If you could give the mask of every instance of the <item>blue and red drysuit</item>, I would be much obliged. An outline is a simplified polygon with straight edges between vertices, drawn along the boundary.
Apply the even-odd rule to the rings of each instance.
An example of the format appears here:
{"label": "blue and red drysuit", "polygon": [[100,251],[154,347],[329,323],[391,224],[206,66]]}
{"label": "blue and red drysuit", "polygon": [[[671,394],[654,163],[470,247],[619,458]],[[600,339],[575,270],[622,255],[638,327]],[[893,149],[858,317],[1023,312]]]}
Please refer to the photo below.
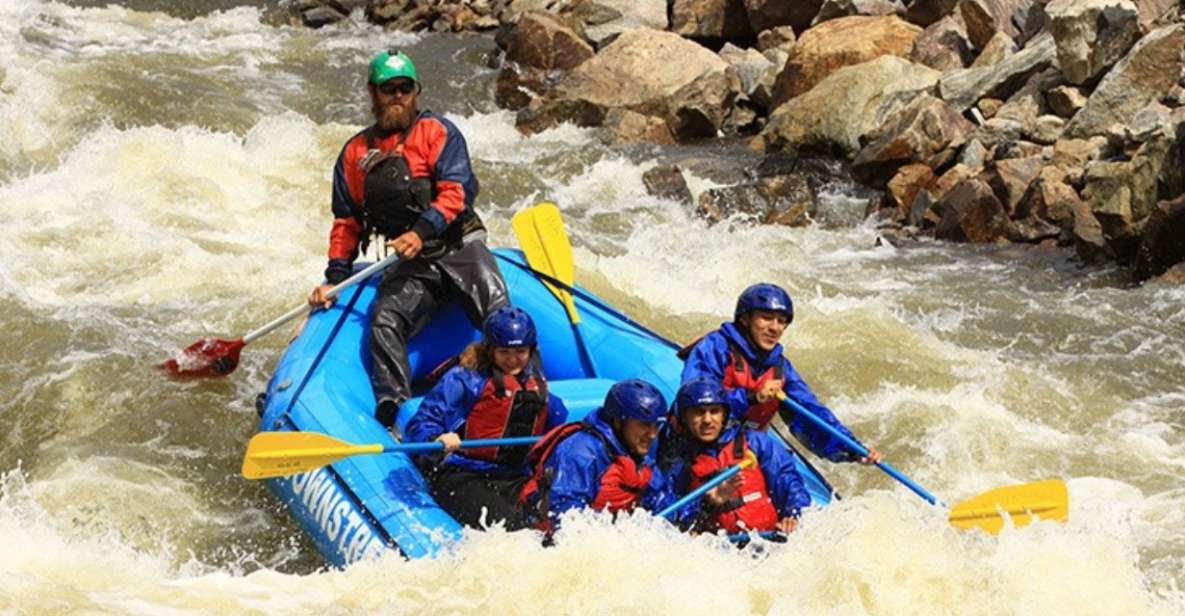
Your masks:
{"label": "blue and red drysuit", "polygon": [[785,409],[776,398],[762,404],[758,404],[753,394],[769,379],[781,379],[785,395],[849,437],[855,439],[850,430],[840,422],[832,412],[820,402],[783,354],[783,347],[778,343],[769,353],[758,353],[733,322],[726,322],[718,329],[704,336],[682,352],[685,356],[682,383],[701,376],[720,381],[729,393],[730,413],[732,418],[758,430],[766,430],[774,415],[780,412],[793,434],[815,454],[835,462],[848,462],[858,459],[843,443],[812,423]]}

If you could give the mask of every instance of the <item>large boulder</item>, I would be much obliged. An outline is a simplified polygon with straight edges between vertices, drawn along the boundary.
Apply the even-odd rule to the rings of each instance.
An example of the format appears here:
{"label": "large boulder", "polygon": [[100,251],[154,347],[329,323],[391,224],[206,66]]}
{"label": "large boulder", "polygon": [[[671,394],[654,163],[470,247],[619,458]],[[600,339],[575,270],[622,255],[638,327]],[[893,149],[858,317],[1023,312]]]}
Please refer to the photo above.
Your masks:
{"label": "large boulder", "polygon": [[1083,196],[1093,214],[1101,225],[1109,250],[1119,258],[1125,260],[1132,258],[1139,244],[1141,232],[1157,201],[1161,177],[1167,164],[1172,162],[1171,151],[1173,143],[1168,136],[1163,136],[1142,145],[1130,161],[1094,161],[1086,167]]}
{"label": "large boulder", "polygon": [[1053,0],[1045,7],[1051,21],[1050,30],[1057,45],[1059,65],[1070,83],[1085,84],[1121,59],[1141,35],[1136,7],[1128,0]]}
{"label": "large boulder", "polygon": [[[766,76],[774,67],[774,63],[760,52],[752,48],[744,49],[735,46],[730,43],[726,43],[719,53],[720,57],[730,64],[737,73],[741,81],[741,92],[754,101],[754,94]],[[766,100],[762,103],[758,103],[763,107],[768,105],[770,101]]]}
{"label": "large boulder", "polygon": [[978,178],[968,178],[949,191],[935,207],[942,217],[935,229],[935,238],[952,241],[976,243],[990,243],[1008,239],[1014,232],[1007,212],[986,182]]}
{"label": "large boulder", "polygon": [[915,40],[908,58],[913,62],[924,65],[944,73],[965,68],[975,57],[972,47],[961,18],[957,16],[946,16],[928,26]]}
{"label": "large boulder", "polygon": [[904,105],[902,99],[933,89],[939,77],[939,72],[910,62],[894,55],[886,55],[871,61],[837,70],[808,92],[776,108],[761,136],[767,148],[785,150],[792,153],[802,149],[813,149],[840,153],[847,156],[854,156],[861,147],[860,138],[879,126],[886,115]]}
{"label": "large boulder", "polygon": [[1010,215],[1014,214],[1030,186],[1038,177],[1045,164],[1041,156],[1029,157],[1015,158],[996,161],[988,178],[988,182],[1000,202]]}
{"label": "large boulder", "polygon": [[[739,93],[740,81],[734,69],[724,60],[707,49],[676,34],[646,29],[626,31],[593,58],[580,65],[556,86],[552,96],[538,107],[521,111],[517,123],[521,131],[534,132],[548,128],[559,122],[570,121],[585,125],[600,126],[609,109],[622,109],[662,119],[680,142],[716,136]],[[670,62],[669,58],[679,58],[680,62]]]}
{"label": "large boulder", "polygon": [[973,125],[941,100],[926,94],[917,97],[905,107],[888,118],[887,122],[868,136],[870,141],[858,154],[853,163],[853,176],[868,184],[880,184],[892,177],[898,167],[911,162],[922,162],[933,168],[941,167],[941,161],[936,159],[940,154],[959,148],[974,129]]}
{"label": "large boulder", "polygon": [[838,68],[862,63],[884,55],[908,56],[921,29],[896,17],[850,16],[827,21],[806,31],[793,46],[790,57],[775,84],[774,107],[806,92]]}
{"label": "large boulder", "polygon": [[556,70],[570,71],[595,55],[594,49],[576,32],[549,13],[531,12],[522,15],[516,24],[499,34],[497,42],[505,51],[505,61],[548,71]]}
{"label": "large boulder", "polygon": [[1185,260],[1185,194],[1171,201],[1163,201],[1157,204],[1146,225],[1141,243],[1137,252],[1133,273],[1136,280],[1141,281],[1160,275],[1175,265]]}
{"label": "large boulder", "polygon": [[749,19],[743,0],[673,0],[670,6],[670,21],[671,31],[687,38],[719,40],[745,40],[754,39],[755,33],[749,24]]}
{"label": "large boulder", "polygon": [[1025,83],[1030,76],[1050,66],[1056,59],[1056,46],[1051,36],[1043,35],[1033,40],[1022,50],[995,64],[955,71],[943,75],[939,87],[940,96],[959,111],[965,111],[983,97],[1006,99]]}
{"label": "large boulder", "polygon": [[1100,82],[1084,106],[1072,119],[1066,128],[1065,134],[1069,137],[1084,137],[1107,134],[1122,126],[1138,111],[1171,90],[1180,78],[1182,67],[1182,51],[1185,47],[1185,26],[1179,24],[1158,29],[1143,37]]}
{"label": "large boulder", "polygon": [[753,31],[759,33],[768,29],[780,26],[790,26],[797,32],[802,32],[808,28],[818,13],[824,0],[744,0],[744,5]]}
{"label": "large boulder", "polygon": [[580,35],[548,13],[528,12],[520,17],[517,23],[502,30],[496,38],[497,44],[505,50],[504,62],[495,83],[495,101],[502,108],[517,110],[527,106],[532,99],[547,95],[565,72],[569,71],[595,55],[594,50]]}
{"label": "large boulder", "polygon": [[1027,0],[961,0],[959,7],[970,38],[975,47],[982,49],[997,32],[1002,32],[1015,39],[1019,33],[1013,22],[1013,15],[1025,4]]}

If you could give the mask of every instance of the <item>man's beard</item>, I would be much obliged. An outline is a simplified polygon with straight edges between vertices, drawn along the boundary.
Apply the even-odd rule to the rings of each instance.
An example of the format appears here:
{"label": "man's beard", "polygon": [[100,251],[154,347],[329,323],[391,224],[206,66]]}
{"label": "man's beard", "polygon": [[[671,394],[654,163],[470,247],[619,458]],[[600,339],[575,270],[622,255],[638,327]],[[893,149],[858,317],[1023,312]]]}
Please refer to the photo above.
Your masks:
{"label": "man's beard", "polygon": [[372,113],[375,119],[375,125],[381,132],[396,132],[405,130],[409,127],[414,117],[415,109],[414,105],[399,106],[393,103],[385,107],[381,107],[376,97],[372,102]]}

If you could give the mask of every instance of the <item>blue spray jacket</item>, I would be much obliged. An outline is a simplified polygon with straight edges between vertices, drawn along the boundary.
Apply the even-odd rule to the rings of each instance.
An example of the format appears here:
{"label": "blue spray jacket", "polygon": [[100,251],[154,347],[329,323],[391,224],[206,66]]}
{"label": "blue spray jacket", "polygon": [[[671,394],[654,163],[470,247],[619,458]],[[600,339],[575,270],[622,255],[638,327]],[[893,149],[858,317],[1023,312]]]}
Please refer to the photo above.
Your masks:
{"label": "blue spray jacket", "polygon": [[[680,433],[669,423],[660,435],[660,449],[670,451],[672,455],[659,454],[659,461],[643,506],[656,511],[668,506],[691,491],[691,465],[697,456],[707,454],[716,458],[743,433],[749,450],[755,455],[759,469],[764,477],[767,491],[779,518],[796,517],[811,503],[811,498],[794,464],[792,453],[764,432],[750,429],[741,424],[734,424],[726,428],[718,440],[710,444],[700,443],[685,433]],[[707,517],[702,498],[676,511],[671,520],[681,527],[686,528]]]}
{"label": "blue spray jacket", "polygon": [[[829,409],[819,401],[783,353],[783,345],[777,344],[769,353],[760,354],[754,350],[745,336],[730,322],[725,322],[719,329],[708,334],[696,342],[685,362],[681,377],[682,383],[701,376],[724,382],[725,371],[732,363],[730,352],[735,348],[743,354],[752,371],[759,374],[781,363],[784,382],[783,391],[790,398],[826,422],[850,437],[855,438],[847,427],[843,425]],[[835,462],[855,461],[856,457],[842,442],[792,412],[781,412],[783,418],[796,438],[817,455]],[[729,389],[730,413],[732,418],[741,421],[751,403],[746,389]]]}
{"label": "blue spray jacket", "polygon": [[[480,397],[490,376],[459,365],[449,369],[440,380],[425,397],[417,412],[406,425],[405,436],[407,442],[429,442],[446,433],[460,431]],[[527,464],[515,469],[508,469],[496,463],[467,456],[464,449],[449,455],[443,463],[477,472],[506,471],[511,470],[528,476],[530,472]],[[562,400],[548,392],[548,414],[544,427],[544,431],[565,423],[568,412]],[[533,367],[528,365],[523,374],[529,374]]]}
{"label": "blue spray jacket", "polygon": [[582,430],[573,433],[556,445],[554,450],[543,462],[542,472],[551,477],[549,492],[549,516],[554,524],[560,514],[572,509],[598,506],[621,496],[620,483],[614,483],[609,471],[620,471],[621,460],[629,458],[641,472],[648,472],[651,465],[650,454],[639,463],[631,457],[616,435],[601,407],[585,416]]}

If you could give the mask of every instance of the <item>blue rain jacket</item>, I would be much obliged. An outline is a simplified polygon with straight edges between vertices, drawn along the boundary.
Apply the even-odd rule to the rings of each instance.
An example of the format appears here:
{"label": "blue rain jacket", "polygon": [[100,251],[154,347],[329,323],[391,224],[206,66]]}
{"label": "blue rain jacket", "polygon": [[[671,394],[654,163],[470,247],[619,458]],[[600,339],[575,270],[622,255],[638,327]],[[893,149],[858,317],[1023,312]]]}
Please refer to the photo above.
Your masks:
{"label": "blue rain jacket", "polygon": [[[783,345],[777,344],[769,353],[759,354],[733,322],[725,322],[719,329],[708,334],[696,342],[685,362],[681,377],[682,383],[698,377],[707,377],[723,382],[726,368],[731,365],[729,340],[742,352],[753,373],[760,374],[782,362],[784,383],[783,390],[786,395],[824,421],[855,440],[850,430],[824,405],[819,401],[783,353]],[[815,454],[835,462],[850,462],[859,458],[840,441],[783,406],[780,412],[794,436]],[[730,413],[733,419],[740,421],[751,403],[744,389],[729,389]]]}

